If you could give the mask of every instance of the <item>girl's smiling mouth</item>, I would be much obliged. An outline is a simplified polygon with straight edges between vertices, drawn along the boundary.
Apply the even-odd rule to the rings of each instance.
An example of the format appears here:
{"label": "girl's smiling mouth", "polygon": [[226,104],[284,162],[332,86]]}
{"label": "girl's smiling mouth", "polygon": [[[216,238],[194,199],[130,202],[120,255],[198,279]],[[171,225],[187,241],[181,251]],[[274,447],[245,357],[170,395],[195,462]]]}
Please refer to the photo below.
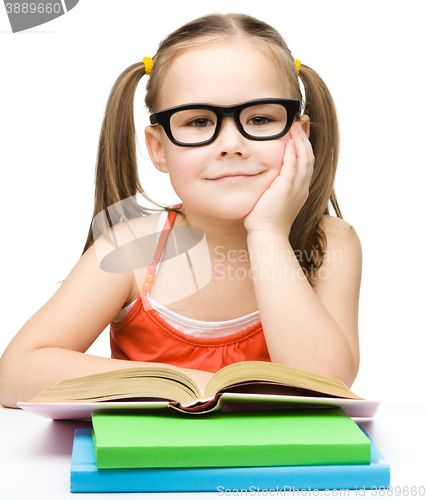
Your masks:
{"label": "girl's smiling mouth", "polygon": [[225,175],[217,178],[207,179],[208,180],[223,182],[233,182],[231,183],[237,182],[254,177],[259,174],[231,174],[229,175]]}

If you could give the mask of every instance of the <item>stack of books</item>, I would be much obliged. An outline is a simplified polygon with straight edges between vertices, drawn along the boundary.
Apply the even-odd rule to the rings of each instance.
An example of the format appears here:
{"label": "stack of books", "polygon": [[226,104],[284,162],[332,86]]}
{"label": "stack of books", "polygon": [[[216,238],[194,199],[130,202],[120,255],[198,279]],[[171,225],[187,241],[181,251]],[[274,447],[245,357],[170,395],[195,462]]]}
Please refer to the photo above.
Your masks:
{"label": "stack of books", "polygon": [[199,415],[190,415],[182,413],[136,413],[126,414],[94,413],[92,417],[93,429],[78,429],[75,433],[71,469],[71,492],[182,492],[209,491],[214,492],[247,491],[279,491],[377,488],[390,486],[390,469],[363,426],[359,426],[340,408],[304,409],[302,408],[230,412],[217,412]]}
{"label": "stack of books", "polygon": [[365,400],[353,393],[341,381],[279,364],[256,361],[229,364],[213,376],[204,391],[190,378],[179,371],[165,367],[135,367],[64,380],[46,389],[30,401],[17,403],[21,408],[54,419],[92,419],[93,431],[76,430],[72,457],[71,492],[139,492],[256,490],[324,489],[388,487],[390,479],[390,469],[363,426],[358,426],[351,417],[373,417],[381,402]]}

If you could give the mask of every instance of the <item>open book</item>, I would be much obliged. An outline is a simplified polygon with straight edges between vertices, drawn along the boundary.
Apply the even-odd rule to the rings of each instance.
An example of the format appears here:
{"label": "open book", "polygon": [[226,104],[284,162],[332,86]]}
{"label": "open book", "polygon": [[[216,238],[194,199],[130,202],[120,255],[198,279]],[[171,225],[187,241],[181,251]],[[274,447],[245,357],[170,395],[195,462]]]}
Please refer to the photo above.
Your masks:
{"label": "open book", "polygon": [[[288,403],[293,404],[315,404],[345,407],[344,402],[350,403],[350,407],[358,408],[353,403],[378,403],[365,400],[355,394],[341,381],[284,365],[259,361],[246,361],[229,365],[221,369],[211,378],[204,391],[188,376],[176,370],[165,367],[143,367],[127,368],[64,380],[44,390],[28,403],[17,403],[21,408],[43,414],[33,410],[46,404],[67,404],[71,403],[85,405],[89,408],[152,408],[173,407],[181,411],[198,413],[221,409],[221,403],[248,405],[258,404],[274,405]],[[371,405],[369,413],[360,416],[371,416],[377,410]]]}

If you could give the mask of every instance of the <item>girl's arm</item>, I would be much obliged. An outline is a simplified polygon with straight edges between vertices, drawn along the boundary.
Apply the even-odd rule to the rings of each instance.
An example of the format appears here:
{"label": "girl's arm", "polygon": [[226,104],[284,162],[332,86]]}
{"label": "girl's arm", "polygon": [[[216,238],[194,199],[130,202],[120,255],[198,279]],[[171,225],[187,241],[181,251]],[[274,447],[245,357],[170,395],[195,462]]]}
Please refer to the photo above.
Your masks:
{"label": "girl's arm", "polygon": [[[353,228],[343,220],[334,217],[324,216],[321,221],[327,240],[325,261],[313,277],[311,286],[302,270],[289,242],[289,236],[293,222],[307,199],[314,168],[314,158],[311,145],[305,132],[309,130],[307,117],[304,123],[305,129],[297,122],[290,129],[291,140],[286,143],[283,165],[279,174],[261,197],[252,211],[246,216],[244,224],[248,232],[248,247],[257,302],[271,361],[295,367],[341,380],[350,387],[356,377],[359,365],[358,318],[358,305],[361,276],[362,253],[359,239]],[[273,261],[262,256],[273,254]]]}
{"label": "girl's arm", "polygon": [[[324,262],[312,277],[313,289],[310,285],[292,249],[287,235],[279,232],[255,231],[248,234],[248,248],[250,256],[253,281],[260,315],[271,361],[295,367],[341,380],[350,388],[356,377],[359,365],[358,321],[358,304],[361,279],[362,253],[359,239],[354,229],[344,221],[335,217],[323,216],[323,222],[327,240],[327,249]],[[273,250],[276,258],[271,261],[258,257],[266,254],[262,252]]]}
{"label": "girl's arm", "polygon": [[207,372],[157,363],[138,362],[106,358],[84,354],[100,334],[113,320],[131,293],[134,277],[132,272],[119,274],[103,272],[100,268],[93,244],[80,259],[57,291],[46,304],[31,317],[14,337],[0,359],[0,405],[17,409],[16,401],[29,401],[44,389],[64,379],[136,366],[167,366],[188,374],[203,389],[213,374]]}

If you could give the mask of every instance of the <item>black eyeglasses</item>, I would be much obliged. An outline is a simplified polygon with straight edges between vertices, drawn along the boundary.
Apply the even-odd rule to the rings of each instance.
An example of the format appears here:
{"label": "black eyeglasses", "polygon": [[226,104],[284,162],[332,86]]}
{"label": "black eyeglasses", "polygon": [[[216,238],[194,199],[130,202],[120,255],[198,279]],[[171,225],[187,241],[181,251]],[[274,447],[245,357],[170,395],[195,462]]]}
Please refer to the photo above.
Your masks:
{"label": "black eyeglasses", "polygon": [[150,125],[158,124],[162,126],[167,136],[174,145],[185,147],[192,147],[208,145],[216,139],[220,131],[223,119],[227,117],[232,117],[240,133],[247,139],[258,141],[264,141],[277,139],[285,135],[289,130],[297,114],[300,110],[300,101],[295,99],[283,99],[267,98],[248,101],[240,104],[228,106],[220,106],[205,104],[190,104],[173,107],[154,113],[150,117]]}

